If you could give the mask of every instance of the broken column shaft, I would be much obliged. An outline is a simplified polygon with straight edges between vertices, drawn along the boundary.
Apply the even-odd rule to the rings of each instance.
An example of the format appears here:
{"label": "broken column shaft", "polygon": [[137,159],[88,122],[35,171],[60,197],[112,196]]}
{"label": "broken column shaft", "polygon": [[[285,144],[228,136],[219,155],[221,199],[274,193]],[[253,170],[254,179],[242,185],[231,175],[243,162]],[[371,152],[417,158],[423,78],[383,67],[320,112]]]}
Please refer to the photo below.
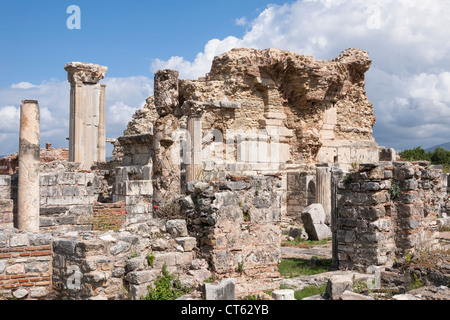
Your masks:
{"label": "broken column shaft", "polygon": [[90,170],[91,166],[96,162],[104,162],[106,157],[105,150],[106,141],[105,128],[105,89],[106,85],[98,83],[104,77],[109,68],[102,66],[93,64],[77,62],[71,62],[66,65],[65,69],[68,73],[68,80],[71,84],[70,109],[69,148],[69,161],[81,163],[83,169]]}
{"label": "broken column shaft", "polygon": [[19,230],[27,232],[39,232],[40,193],[39,184],[40,145],[40,114],[38,102],[34,100],[25,100],[21,102],[20,121],[19,159],[18,205],[18,214],[17,221]]}
{"label": "broken column shaft", "polygon": [[316,202],[322,205],[324,209],[326,216],[326,223],[329,224],[331,223],[331,181],[331,168],[327,166],[318,166],[316,170]]}
{"label": "broken column shaft", "polygon": [[173,70],[160,70],[155,73],[155,106],[160,118],[155,123],[153,130],[154,137],[153,142],[154,153],[153,166],[153,184],[154,188],[153,197],[153,202],[158,206],[170,202],[173,198],[181,193],[181,171],[180,166],[181,162],[180,149],[180,142],[177,136],[177,132],[180,128],[178,118],[173,115],[174,109],[179,105],[178,76],[178,72]]}

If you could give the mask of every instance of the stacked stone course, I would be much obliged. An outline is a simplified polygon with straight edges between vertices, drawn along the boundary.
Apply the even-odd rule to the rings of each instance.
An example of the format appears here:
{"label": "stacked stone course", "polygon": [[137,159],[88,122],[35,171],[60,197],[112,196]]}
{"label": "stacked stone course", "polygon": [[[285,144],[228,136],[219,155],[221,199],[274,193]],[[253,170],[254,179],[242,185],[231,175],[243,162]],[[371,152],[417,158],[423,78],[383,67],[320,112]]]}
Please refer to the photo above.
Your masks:
{"label": "stacked stone course", "polygon": [[227,181],[220,180],[208,183],[199,181],[194,181],[187,184],[187,191],[188,195],[183,201],[186,214],[189,218],[190,230],[198,240],[199,255],[210,263],[211,270],[220,278],[232,277],[236,279],[238,295],[244,295],[256,292],[262,287],[269,289],[273,289],[277,286],[273,279],[280,278],[277,267],[281,260],[281,206],[282,192],[279,190],[282,184],[279,176],[253,177],[229,176]]}
{"label": "stacked stone course", "polygon": [[339,263],[340,267],[363,268],[373,265],[392,265],[396,256],[401,256],[413,251],[436,248],[437,242],[436,233],[437,229],[436,218],[439,213],[441,198],[441,183],[442,168],[438,166],[433,166],[426,162],[393,162],[361,165],[360,169],[345,176],[344,181],[339,184],[338,191],[337,238]]}
{"label": "stacked stone course", "polygon": [[52,249],[52,238],[50,234],[21,233],[14,229],[0,229],[0,291],[5,298],[42,298],[51,294],[51,277],[52,269],[51,267],[53,254]]}

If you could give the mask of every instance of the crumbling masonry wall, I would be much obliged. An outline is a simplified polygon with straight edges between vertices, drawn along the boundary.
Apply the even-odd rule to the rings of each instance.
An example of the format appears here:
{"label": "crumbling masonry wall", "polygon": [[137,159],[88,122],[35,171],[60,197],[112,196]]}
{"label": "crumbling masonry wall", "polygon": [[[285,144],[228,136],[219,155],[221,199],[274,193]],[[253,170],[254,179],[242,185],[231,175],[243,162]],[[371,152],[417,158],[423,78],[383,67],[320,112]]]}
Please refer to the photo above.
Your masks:
{"label": "crumbling masonry wall", "polygon": [[[372,130],[375,120],[372,103],[368,100],[365,90],[365,75],[372,63],[366,51],[355,49],[347,49],[334,59],[326,61],[283,50],[273,49],[260,50],[237,48],[215,58],[210,72],[197,80],[178,79],[178,72],[174,70],[160,70],[155,75],[155,96],[148,98],[145,106],[136,112],[123,135],[130,136],[153,134],[153,202],[158,205],[171,200],[173,195],[179,193],[181,184],[195,180],[222,178],[229,174],[237,173],[251,176],[278,173],[282,173],[284,193],[282,203],[282,210],[287,212],[287,217],[295,219],[298,214],[312,199],[313,185],[308,178],[309,191],[295,189],[297,182],[292,183],[292,176],[304,171],[309,176],[307,166],[319,163],[338,163],[348,166],[355,163],[379,161],[379,148],[372,136]],[[115,154],[120,155],[122,146],[117,146]]]}
{"label": "crumbling masonry wall", "polygon": [[226,181],[222,180],[207,182],[195,181],[187,184],[187,197],[183,199],[183,206],[189,221],[190,232],[198,239],[199,257],[206,259],[209,263],[211,268],[218,278],[231,277],[236,280],[237,288],[237,294],[241,296],[257,292],[261,288],[274,289],[277,285],[274,279],[279,278],[278,267],[281,260],[281,205],[282,193],[280,189],[282,184],[279,176],[256,177],[238,176],[229,176]]}
{"label": "crumbling masonry wall", "polygon": [[440,211],[440,205],[442,201],[442,167],[430,165],[426,162],[396,162],[388,163],[380,163],[363,165],[358,169],[345,176],[343,181],[339,185],[337,192],[337,242],[339,266],[343,268],[363,268],[373,265],[392,265],[395,258],[415,250],[434,249],[438,243],[436,234],[438,230],[436,219]]}
{"label": "crumbling masonry wall", "polygon": [[52,245],[53,238],[50,234],[22,233],[14,229],[0,229],[0,292],[4,298],[22,298],[28,296],[36,299],[43,298],[50,295],[52,291],[51,285],[52,267],[51,268],[53,258]]}

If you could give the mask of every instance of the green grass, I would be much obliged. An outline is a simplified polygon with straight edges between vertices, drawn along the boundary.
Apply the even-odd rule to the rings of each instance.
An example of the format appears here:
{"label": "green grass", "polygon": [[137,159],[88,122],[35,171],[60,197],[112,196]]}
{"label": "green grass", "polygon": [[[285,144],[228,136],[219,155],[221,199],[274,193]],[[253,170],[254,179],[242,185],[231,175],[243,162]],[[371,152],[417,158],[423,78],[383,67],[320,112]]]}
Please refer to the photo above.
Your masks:
{"label": "green grass", "polygon": [[301,300],[307,297],[313,296],[316,295],[323,294],[326,292],[326,288],[327,284],[325,283],[320,286],[310,286],[306,287],[301,290],[295,291],[294,296],[296,300]]}
{"label": "green grass", "polygon": [[282,246],[291,247],[308,248],[312,248],[315,246],[321,245],[325,245],[331,243],[331,239],[332,238],[323,240],[317,241],[304,240],[299,237],[298,237],[293,241],[282,240]]}
{"label": "green grass", "polygon": [[331,259],[319,259],[320,265],[318,266],[309,266],[309,260],[293,258],[294,259],[283,259],[278,267],[279,273],[280,271],[281,276],[289,278],[292,277],[296,277],[306,275],[312,275],[321,273],[328,272],[331,265],[332,261]]}

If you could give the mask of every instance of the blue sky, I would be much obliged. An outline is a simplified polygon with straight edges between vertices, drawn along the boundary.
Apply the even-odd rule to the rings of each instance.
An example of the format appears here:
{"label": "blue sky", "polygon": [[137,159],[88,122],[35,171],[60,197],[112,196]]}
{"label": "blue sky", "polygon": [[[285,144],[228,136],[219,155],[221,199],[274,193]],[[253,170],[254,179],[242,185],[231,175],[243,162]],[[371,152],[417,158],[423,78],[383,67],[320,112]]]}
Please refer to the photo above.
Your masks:
{"label": "blue sky", "polygon": [[[112,139],[120,136],[135,111],[143,106],[146,98],[153,94],[153,71],[164,68],[179,69],[181,78],[195,78],[208,72],[214,56],[236,47],[267,48],[279,48],[313,56],[319,59],[331,59],[347,48],[354,47],[367,50],[374,63],[366,78],[367,95],[374,105],[377,122],[374,129],[374,136],[378,144],[400,150],[418,146],[429,147],[450,141],[450,4],[449,0],[272,0],[213,1],[209,0],[173,1],[38,0],[0,0],[0,155],[17,152],[20,101],[24,99],[38,99],[41,109],[41,140],[43,147],[47,141],[58,147],[67,147],[69,108],[69,87],[63,65],[74,60],[107,65],[110,70],[103,81],[107,86],[107,136]],[[67,9],[71,5],[78,5],[81,10],[81,30],[70,30],[66,27]]]}
{"label": "blue sky", "polygon": [[[213,38],[223,38],[229,35],[241,36],[246,29],[236,24],[235,20],[241,16],[255,17],[266,8],[269,3],[282,4],[286,1],[237,0],[151,1],[132,0],[128,1],[118,1],[102,0],[88,1],[72,0],[68,1],[40,0],[0,0],[0,34],[3,50],[0,50],[0,86],[7,86],[24,81],[39,83],[50,78],[64,79],[66,74],[63,68],[66,63],[72,61],[87,61],[109,66],[108,77],[122,77],[142,75],[151,76],[149,66],[153,58],[167,59],[172,56],[181,54],[188,59],[193,59],[206,42]],[[81,8],[81,30],[69,30],[66,26],[66,20],[71,16],[65,11],[73,3]]]}

